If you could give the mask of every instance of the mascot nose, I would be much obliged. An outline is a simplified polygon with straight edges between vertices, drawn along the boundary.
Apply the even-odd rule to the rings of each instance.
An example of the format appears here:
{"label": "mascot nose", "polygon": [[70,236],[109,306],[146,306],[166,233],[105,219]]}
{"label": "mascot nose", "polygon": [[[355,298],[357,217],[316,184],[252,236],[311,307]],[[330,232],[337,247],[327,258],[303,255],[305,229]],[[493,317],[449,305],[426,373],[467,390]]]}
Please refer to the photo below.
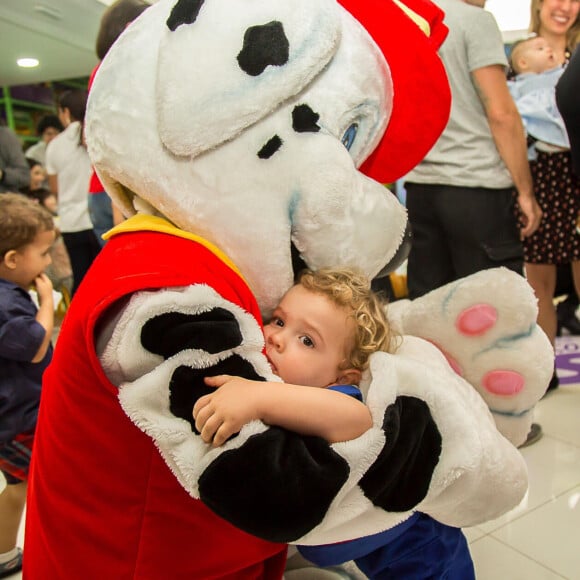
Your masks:
{"label": "mascot nose", "polygon": [[[378,280],[386,277],[392,272],[396,270],[407,258],[410,251],[412,240],[412,230],[409,222],[407,221],[405,230],[403,234],[401,242],[396,252],[389,262],[385,265],[372,280]],[[298,280],[299,274],[303,269],[308,268],[308,266],[301,256],[294,243],[291,243],[291,256],[295,282]]]}
{"label": "mascot nose", "polygon": [[410,251],[412,240],[412,233],[410,224],[408,221],[403,235],[402,240],[395,254],[392,258],[381,270],[375,277],[375,279],[382,278],[387,276],[398,268],[407,258]]}

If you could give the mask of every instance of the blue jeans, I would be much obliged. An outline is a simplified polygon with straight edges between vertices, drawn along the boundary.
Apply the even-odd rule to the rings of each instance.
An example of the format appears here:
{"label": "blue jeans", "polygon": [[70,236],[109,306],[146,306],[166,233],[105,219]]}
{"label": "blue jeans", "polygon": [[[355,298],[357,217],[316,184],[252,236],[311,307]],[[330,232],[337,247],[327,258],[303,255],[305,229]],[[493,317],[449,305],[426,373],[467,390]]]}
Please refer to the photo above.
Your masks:
{"label": "blue jeans", "polygon": [[475,573],[467,542],[461,530],[440,523],[425,514],[415,513],[411,518],[387,531],[355,540],[323,546],[298,546],[300,553],[310,561],[320,566],[330,566],[353,560],[362,572],[372,580],[475,580]]}
{"label": "blue jeans", "polygon": [[102,248],[106,242],[101,236],[113,227],[112,201],[105,191],[95,193],[90,193],[88,197],[88,203],[90,218],[92,222],[94,231]]}

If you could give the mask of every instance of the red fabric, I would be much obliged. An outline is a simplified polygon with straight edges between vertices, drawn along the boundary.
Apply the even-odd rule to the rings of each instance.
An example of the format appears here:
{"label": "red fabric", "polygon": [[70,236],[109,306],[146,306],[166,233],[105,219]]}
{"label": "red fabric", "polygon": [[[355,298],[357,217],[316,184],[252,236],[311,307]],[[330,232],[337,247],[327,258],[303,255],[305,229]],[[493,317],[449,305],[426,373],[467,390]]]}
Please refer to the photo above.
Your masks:
{"label": "red fabric", "polygon": [[263,541],[234,528],[184,491],[161,458],[152,441],[131,422],[119,405],[116,388],[104,376],[94,350],[93,333],[104,310],[118,300],[138,290],[202,283],[210,285],[225,299],[241,306],[260,320],[258,307],[248,287],[237,275],[206,248],[192,241],[157,232],[139,232],[115,235],[101,252],[75,295],[62,327],[52,362],[45,375],[30,478],[26,525],[25,578],[44,580],[81,578],[100,580],[104,578],[154,580],[165,578],[190,579],[272,580],[282,577],[285,562],[286,546]]}
{"label": "red fabric", "polygon": [[89,194],[99,193],[105,191],[105,189],[98,176],[93,168],[89,184]]}
{"label": "red fabric", "polygon": [[[104,187],[93,168],[89,184],[89,190],[88,190],[90,194],[97,193],[105,191]],[[98,63],[94,68],[90,76],[88,83],[88,90],[90,91],[97,71],[101,63]]]}
{"label": "red fabric", "polygon": [[451,104],[451,95],[444,67],[436,51],[447,35],[447,29],[443,22],[443,12],[428,0],[402,0],[406,5],[425,19],[431,25],[431,34],[428,38],[392,0],[338,0],[340,4],[358,20],[372,37],[383,53],[390,67],[394,90],[392,115],[385,134],[379,145],[360,168],[363,173],[382,183],[390,183],[403,176],[422,160],[437,140],[447,123]]}

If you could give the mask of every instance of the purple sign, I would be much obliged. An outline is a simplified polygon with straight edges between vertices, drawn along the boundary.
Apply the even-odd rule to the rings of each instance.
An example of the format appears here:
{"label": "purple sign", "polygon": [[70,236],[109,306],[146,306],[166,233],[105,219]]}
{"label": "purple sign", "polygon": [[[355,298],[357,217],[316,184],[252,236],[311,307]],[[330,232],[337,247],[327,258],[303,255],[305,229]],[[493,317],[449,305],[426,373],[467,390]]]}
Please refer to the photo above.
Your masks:
{"label": "purple sign", "polygon": [[571,384],[580,383],[580,336],[563,336],[556,339],[556,367],[558,376],[561,384]]}

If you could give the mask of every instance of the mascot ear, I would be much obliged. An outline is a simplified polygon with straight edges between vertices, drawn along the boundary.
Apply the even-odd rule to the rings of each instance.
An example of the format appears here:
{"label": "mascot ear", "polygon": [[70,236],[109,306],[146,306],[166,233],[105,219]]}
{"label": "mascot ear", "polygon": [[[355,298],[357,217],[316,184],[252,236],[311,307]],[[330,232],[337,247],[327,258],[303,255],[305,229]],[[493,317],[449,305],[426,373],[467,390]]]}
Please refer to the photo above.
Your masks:
{"label": "mascot ear", "polygon": [[[448,31],[443,21],[444,13],[437,5],[425,0],[337,0],[340,4],[360,22],[381,50],[390,68],[393,87],[392,112],[387,129],[380,143],[359,169],[365,174],[382,183],[392,182],[404,175],[423,159],[437,140],[447,124],[451,105],[451,95],[444,66],[436,51],[444,40]],[[428,94],[428,106],[416,106],[425,101]]]}
{"label": "mascot ear", "polygon": [[177,155],[195,156],[233,138],[243,130],[275,109],[281,102],[298,93],[328,64],[337,48],[340,38],[340,21],[334,0],[258,0],[241,2],[228,0],[177,0],[169,16],[159,51],[157,104],[160,136],[165,146]]}

